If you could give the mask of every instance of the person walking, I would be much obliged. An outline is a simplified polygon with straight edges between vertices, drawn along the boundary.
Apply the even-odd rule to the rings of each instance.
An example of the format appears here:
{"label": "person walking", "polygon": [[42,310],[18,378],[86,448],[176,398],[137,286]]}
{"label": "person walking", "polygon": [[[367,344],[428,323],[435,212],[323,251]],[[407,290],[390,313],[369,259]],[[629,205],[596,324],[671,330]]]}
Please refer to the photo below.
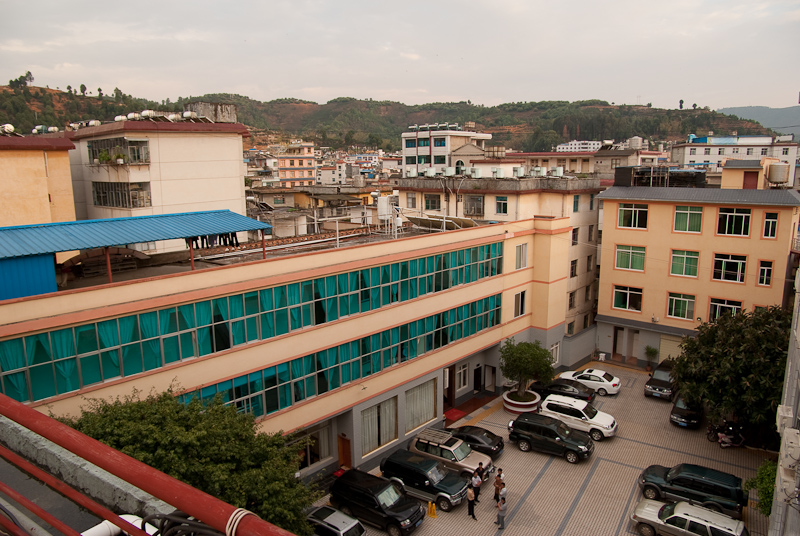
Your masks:
{"label": "person walking", "polygon": [[467,492],[468,512],[468,516],[474,518],[472,519],[477,520],[474,513],[474,507],[476,494],[475,493],[472,484],[469,484],[468,487]]}
{"label": "person walking", "polygon": [[506,502],[504,496],[497,505],[498,511],[497,516],[497,520],[493,523],[499,525],[500,530],[504,529],[504,522],[507,509]]}
{"label": "person walking", "polygon": [[479,503],[479,499],[480,487],[482,483],[481,477],[479,475],[477,470],[473,471],[472,481],[471,479],[473,490],[474,488],[475,502],[476,504]]}
{"label": "person walking", "polygon": [[498,471],[495,477],[494,484],[494,499],[497,504],[500,500],[500,494],[499,496],[500,491],[504,485],[503,477],[502,473],[502,469],[498,469]]}

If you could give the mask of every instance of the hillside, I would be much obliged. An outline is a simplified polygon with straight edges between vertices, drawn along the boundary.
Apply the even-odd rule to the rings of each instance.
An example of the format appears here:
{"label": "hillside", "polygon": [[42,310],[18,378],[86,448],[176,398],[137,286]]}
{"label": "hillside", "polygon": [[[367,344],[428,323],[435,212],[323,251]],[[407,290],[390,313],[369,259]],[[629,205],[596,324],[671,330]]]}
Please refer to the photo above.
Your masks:
{"label": "hillside", "polygon": [[735,107],[720,109],[719,112],[725,114],[756,121],[768,128],[783,134],[793,134],[795,142],[800,140],[800,106],[795,106],[783,108],[772,108],[760,106],[750,106],[746,107]]}
{"label": "hillside", "polygon": [[426,104],[411,106],[396,102],[336,98],[323,105],[297,99],[281,99],[264,102],[233,94],[210,94],[199,97],[180,98],[174,104],[167,100],[160,103],[135,98],[116,89],[112,95],[95,96],[28,86],[14,88],[0,85],[0,123],[12,123],[20,133],[27,133],[37,124],[62,127],[71,122],[88,119],[112,120],[117,115],[148,108],[165,111],[182,111],[184,103],[199,100],[237,104],[239,120],[254,131],[254,143],[262,145],[271,140],[300,137],[324,146],[341,147],[355,144],[381,147],[392,150],[399,148],[400,135],[410,125],[436,122],[463,123],[474,120],[480,130],[494,134],[493,143],[526,151],[548,150],[556,144],[573,139],[603,140],[608,139],[623,140],[636,135],[653,141],[684,140],[689,133],[704,135],[710,130],[718,134],[762,134],[771,132],[757,123],[706,109],[667,110],[643,106],[615,105],[599,100],[570,102],[562,101],[520,102],[488,107],[467,102]]}

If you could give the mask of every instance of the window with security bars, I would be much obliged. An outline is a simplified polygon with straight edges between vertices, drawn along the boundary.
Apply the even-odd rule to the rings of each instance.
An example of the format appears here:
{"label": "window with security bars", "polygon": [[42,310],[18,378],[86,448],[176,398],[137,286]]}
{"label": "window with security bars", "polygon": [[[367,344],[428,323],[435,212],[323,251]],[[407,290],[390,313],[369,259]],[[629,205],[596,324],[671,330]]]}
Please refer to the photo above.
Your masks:
{"label": "window with security bars", "polygon": [[678,232],[688,232],[697,233],[701,232],[702,218],[703,207],[685,206],[676,206],[675,211],[675,215],[674,230]]}
{"label": "window with security bars", "polygon": [[674,293],[669,293],[668,316],[676,318],[694,320],[694,312],[695,296],[686,294]]}
{"label": "window with security bars", "polygon": [[645,247],[630,246],[624,245],[618,245],[616,255],[616,268],[623,269],[640,271],[644,271],[645,251]]}
{"label": "window with security bars", "polygon": [[120,208],[142,208],[151,206],[150,182],[126,183],[94,182],[93,180],[92,187],[93,205]]}
{"label": "window with security bars", "polygon": [[464,203],[464,214],[467,216],[483,216],[484,212],[484,197],[482,196],[466,195]]}

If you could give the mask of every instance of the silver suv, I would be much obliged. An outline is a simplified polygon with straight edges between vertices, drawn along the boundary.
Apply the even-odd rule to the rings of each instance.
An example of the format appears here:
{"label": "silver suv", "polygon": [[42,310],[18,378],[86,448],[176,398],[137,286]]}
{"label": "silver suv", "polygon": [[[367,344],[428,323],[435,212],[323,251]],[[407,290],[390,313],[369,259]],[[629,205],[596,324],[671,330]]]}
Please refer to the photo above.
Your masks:
{"label": "silver suv", "polygon": [[441,462],[449,469],[470,478],[480,463],[483,463],[484,473],[483,482],[487,481],[490,474],[495,471],[490,457],[486,455],[473,450],[467,443],[453,436],[451,432],[435,429],[426,429],[419,433],[411,442],[407,450]]}
{"label": "silver suv", "polygon": [[691,534],[709,534],[715,536],[750,536],[743,522],[703,507],[692,505],[686,502],[680,502],[669,504],[647,499],[641,499],[630,519],[637,523],[636,529],[641,536]]}

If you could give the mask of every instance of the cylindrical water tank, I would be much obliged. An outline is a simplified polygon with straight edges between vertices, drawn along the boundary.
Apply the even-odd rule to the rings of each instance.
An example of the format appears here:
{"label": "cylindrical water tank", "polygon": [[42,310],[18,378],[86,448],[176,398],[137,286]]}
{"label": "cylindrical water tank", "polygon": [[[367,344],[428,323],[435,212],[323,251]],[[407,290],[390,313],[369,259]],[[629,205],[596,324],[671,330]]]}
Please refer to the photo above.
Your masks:
{"label": "cylindrical water tank", "polygon": [[776,184],[788,182],[790,168],[788,163],[785,162],[773,163],[768,166],[767,178],[770,183],[774,183]]}

